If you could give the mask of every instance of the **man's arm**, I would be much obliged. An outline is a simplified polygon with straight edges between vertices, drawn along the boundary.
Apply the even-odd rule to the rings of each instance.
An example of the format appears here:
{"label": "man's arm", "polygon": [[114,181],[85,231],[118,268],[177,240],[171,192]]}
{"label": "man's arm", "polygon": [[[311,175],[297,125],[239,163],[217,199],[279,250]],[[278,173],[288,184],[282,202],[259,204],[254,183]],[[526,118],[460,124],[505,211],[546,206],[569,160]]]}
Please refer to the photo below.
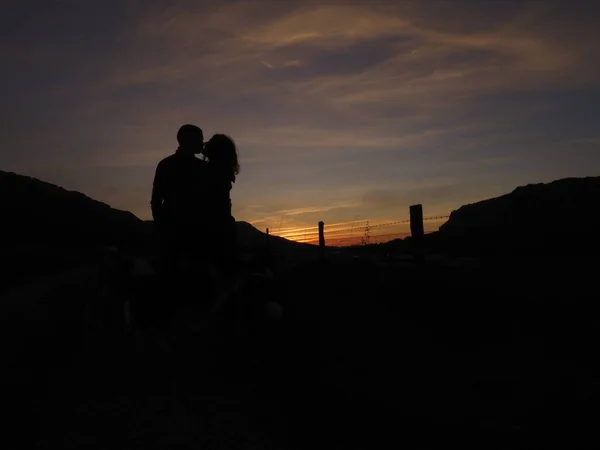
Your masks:
{"label": "man's arm", "polygon": [[154,178],[151,199],[151,207],[153,219],[155,223],[160,221],[162,217],[161,213],[164,197],[164,168],[162,162],[157,166]]}

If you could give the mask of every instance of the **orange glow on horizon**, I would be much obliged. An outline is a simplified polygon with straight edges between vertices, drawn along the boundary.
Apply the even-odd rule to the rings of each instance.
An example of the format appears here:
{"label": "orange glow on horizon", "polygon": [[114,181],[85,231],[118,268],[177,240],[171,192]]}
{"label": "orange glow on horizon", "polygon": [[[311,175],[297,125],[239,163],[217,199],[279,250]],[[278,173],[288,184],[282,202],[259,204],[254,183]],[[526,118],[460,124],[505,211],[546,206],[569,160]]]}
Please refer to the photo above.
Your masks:
{"label": "orange glow on horizon", "polygon": [[[356,245],[364,243],[382,243],[397,239],[402,239],[410,235],[410,224],[406,221],[398,221],[394,222],[388,220],[366,221],[343,222],[324,227],[325,242],[327,246],[347,246]],[[319,239],[318,226],[312,227],[289,227],[279,232],[272,233],[273,235],[297,242],[318,245]],[[426,220],[424,223],[426,233],[437,231],[441,223],[445,222],[446,219],[437,219],[433,220]]]}
{"label": "orange glow on horizon", "polygon": [[[372,244],[376,244],[388,242],[397,239],[403,239],[411,234],[409,233],[383,234],[370,235],[368,238],[363,234],[357,233],[358,234],[348,235],[340,237],[338,236],[330,238],[325,237],[325,244],[329,247],[344,247],[365,244],[365,243]],[[318,237],[304,240],[302,239],[293,239],[289,238],[287,239],[297,242],[318,245]]]}

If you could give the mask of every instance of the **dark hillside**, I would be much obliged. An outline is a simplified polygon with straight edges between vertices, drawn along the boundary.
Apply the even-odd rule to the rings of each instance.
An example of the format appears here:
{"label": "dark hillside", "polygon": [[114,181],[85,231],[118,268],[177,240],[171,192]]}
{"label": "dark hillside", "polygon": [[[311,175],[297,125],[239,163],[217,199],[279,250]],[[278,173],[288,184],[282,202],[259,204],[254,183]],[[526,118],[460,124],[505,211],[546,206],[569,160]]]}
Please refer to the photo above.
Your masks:
{"label": "dark hillside", "polygon": [[142,251],[145,247],[148,239],[147,228],[144,223],[130,212],[118,210],[88,197],[81,193],[67,190],[61,187],[26,176],[0,171],[0,203],[2,207],[0,227],[3,239],[2,251],[5,262],[2,275],[3,287],[42,274],[55,271],[98,258],[96,252],[101,247],[115,245],[135,252]]}

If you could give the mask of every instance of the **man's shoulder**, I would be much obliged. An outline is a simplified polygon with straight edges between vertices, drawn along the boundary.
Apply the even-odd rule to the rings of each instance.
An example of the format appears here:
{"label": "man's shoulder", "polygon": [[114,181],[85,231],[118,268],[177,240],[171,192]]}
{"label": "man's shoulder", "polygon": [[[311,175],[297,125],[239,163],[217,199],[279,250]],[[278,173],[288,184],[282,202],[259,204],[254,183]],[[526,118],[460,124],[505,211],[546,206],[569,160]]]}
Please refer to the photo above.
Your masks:
{"label": "man's shoulder", "polygon": [[157,170],[159,169],[163,169],[168,166],[170,166],[173,162],[173,156],[175,155],[170,155],[159,161],[159,162],[157,165]]}
{"label": "man's shoulder", "polygon": [[[162,159],[158,164],[159,167],[174,166],[178,166],[182,164],[189,164],[190,162],[176,153],[167,156]],[[195,156],[191,162],[193,164],[196,160],[201,161],[197,158]]]}
{"label": "man's shoulder", "polygon": [[178,158],[176,153],[173,153],[163,158],[159,163],[159,165],[162,165],[169,164],[177,160]]}

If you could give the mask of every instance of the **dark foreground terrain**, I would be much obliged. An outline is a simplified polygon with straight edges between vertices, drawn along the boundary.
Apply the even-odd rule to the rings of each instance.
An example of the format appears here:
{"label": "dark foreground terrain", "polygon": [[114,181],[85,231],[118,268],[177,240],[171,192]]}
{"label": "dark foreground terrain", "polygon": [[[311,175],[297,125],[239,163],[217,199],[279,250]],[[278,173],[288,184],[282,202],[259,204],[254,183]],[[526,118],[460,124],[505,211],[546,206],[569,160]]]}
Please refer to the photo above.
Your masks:
{"label": "dark foreground terrain", "polygon": [[597,405],[600,398],[600,379],[597,349],[599,320],[594,268],[598,265],[592,257],[564,259],[516,256],[511,259],[451,263],[432,258],[421,267],[409,262],[383,265],[354,259],[307,264],[278,275],[274,290],[285,311],[280,327],[263,324],[259,329],[237,328],[225,319],[175,346],[173,352],[136,352],[131,339],[126,339],[117,329],[92,332],[82,318],[82,298],[98,294],[95,267],[83,267],[34,291],[12,291],[2,325],[5,358],[4,408],[9,421],[4,448],[240,448],[353,448],[402,447],[414,449],[461,448],[596,448]]}

